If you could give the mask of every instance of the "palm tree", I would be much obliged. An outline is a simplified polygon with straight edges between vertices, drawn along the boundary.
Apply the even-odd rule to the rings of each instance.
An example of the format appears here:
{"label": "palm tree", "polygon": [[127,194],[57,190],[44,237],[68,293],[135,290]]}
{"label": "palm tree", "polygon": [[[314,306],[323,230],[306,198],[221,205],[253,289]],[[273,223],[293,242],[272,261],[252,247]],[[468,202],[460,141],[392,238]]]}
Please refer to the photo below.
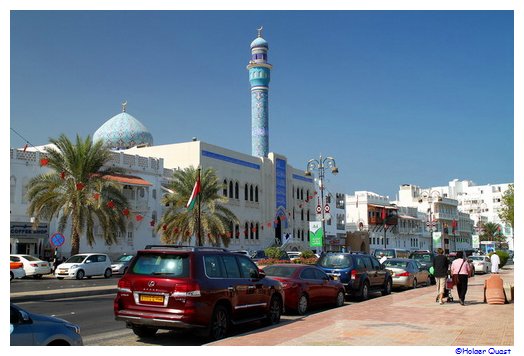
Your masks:
{"label": "palm tree", "polygon": [[495,223],[489,222],[482,224],[482,229],[483,231],[480,237],[481,241],[503,241],[505,236],[501,233],[500,229],[500,225]]}
{"label": "palm tree", "polygon": [[[171,191],[163,197],[162,202],[167,206],[155,230],[162,233],[162,241],[169,244],[188,243],[193,235],[197,236],[197,245],[203,245],[206,240],[211,246],[220,246],[221,243],[227,247],[232,236],[233,224],[238,222],[236,215],[223,205],[229,199],[219,194],[222,185],[218,183],[218,179],[214,170],[209,168],[203,171],[201,175],[201,185],[199,197],[200,203],[195,205],[194,209],[188,210],[186,206],[200,171],[191,166],[183,170],[177,170],[173,175],[173,179],[167,188]],[[199,229],[199,219],[200,221],[200,232]]]}
{"label": "palm tree", "polygon": [[54,146],[45,147],[46,154],[45,163],[52,171],[34,177],[28,184],[27,196],[29,201],[28,214],[35,218],[35,225],[42,219],[49,221],[53,218],[58,218],[58,230],[63,232],[69,220],[71,231],[71,255],[79,254],[80,237],[85,231],[88,244],[92,246],[95,242],[94,230],[95,224],[101,225],[103,238],[107,244],[117,243],[117,232],[125,233],[126,227],[126,219],[122,211],[129,205],[117,182],[106,179],[108,174],[123,173],[120,169],[104,167],[111,157],[111,152],[103,146],[103,141],[92,142],[89,136],[83,141],[77,134],[75,145],[63,134],[57,139],[49,139]]}

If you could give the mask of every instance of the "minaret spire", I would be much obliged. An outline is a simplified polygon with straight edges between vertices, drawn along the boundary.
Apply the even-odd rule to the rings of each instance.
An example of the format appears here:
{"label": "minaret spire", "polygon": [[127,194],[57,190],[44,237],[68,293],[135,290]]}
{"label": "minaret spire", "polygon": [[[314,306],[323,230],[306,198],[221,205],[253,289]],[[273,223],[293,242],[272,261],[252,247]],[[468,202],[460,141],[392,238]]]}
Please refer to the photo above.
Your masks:
{"label": "minaret spire", "polygon": [[268,115],[269,103],[268,96],[271,66],[267,61],[268,43],[262,36],[263,25],[257,31],[257,38],[251,42],[251,51],[252,55],[247,68],[249,71],[249,78],[251,86],[251,106],[252,128],[252,156],[267,157],[269,152],[269,140]]}

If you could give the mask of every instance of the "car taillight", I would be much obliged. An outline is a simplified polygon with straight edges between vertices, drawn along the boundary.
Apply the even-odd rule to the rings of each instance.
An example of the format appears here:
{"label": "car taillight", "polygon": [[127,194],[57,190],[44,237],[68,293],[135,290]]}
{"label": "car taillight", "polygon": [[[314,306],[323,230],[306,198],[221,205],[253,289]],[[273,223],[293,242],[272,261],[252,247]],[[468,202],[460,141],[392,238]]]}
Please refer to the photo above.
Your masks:
{"label": "car taillight", "polygon": [[38,264],[36,263],[31,263],[30,265],[33,267],[38,267]]}
{"label": "car taillight", "polygon": [[354,280],[357,278],[357,272],[356,270],[352,270],[351,273],[351,279]]}
{"label": "car taillight", "polygon": [[189,282],[187,283],[179,284],[176,286],[176,290],[170,295],[173,297],[179,298],[192,297],[200,297],[201,295],[200,287],[198,283],[194,282]]}
{"label": "car taillight", "polygon": [[402,277],[409,277],[410,273],[409,275],[409,272],[404,272],[400,273],[395,273],[395,276]]}
{"label": "car taillight", "polygon": [[131,286],[132,286],[130,281],[124,278],[121,278],[118,282],[118,292],[131,293]]}

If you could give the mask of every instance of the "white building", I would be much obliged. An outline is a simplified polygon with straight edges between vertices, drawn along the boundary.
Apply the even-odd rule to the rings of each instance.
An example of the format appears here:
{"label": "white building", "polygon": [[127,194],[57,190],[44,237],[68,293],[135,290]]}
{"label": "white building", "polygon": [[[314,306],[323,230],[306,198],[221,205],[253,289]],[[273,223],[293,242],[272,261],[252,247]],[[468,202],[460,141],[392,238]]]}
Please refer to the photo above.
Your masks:
{"label": "white building", "polygon": [[506,237],[510,249],[513,249],[513,231],[511,227],[500,220],[499,215],[499,210],[501,207],[502,197],[512,183],[477,185],[473,182],[469,180],[461,180],[455,179],[449,182],[448,186],[434,187],[427,189],[439,191],[442,196],[458,200],[458,211],[465,213],[470,214],[476,226],[480,223],[490,222],[498,224],[502,227],[502,232]]}

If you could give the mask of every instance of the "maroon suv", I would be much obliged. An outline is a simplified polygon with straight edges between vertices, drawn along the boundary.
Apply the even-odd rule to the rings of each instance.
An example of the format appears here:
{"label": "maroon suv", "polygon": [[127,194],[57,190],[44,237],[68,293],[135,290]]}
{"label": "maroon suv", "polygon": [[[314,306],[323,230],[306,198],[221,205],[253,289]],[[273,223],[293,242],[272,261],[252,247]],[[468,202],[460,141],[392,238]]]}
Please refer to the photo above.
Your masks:
{"label": "maroon suv", "polygon": [[164,245],[160,246],[154,245],[138,252],[129,267],[127,273],[118,281],[118,292],[114,302],[115,319],[123,321],[140,337],[152,336],[160,329],[198,328],[213,340],[224,338],[232,324],[261,320],[267,324],[279,323],[284,303],[284,295],[281,283],[266,277],[248,257],[219,248]]}

